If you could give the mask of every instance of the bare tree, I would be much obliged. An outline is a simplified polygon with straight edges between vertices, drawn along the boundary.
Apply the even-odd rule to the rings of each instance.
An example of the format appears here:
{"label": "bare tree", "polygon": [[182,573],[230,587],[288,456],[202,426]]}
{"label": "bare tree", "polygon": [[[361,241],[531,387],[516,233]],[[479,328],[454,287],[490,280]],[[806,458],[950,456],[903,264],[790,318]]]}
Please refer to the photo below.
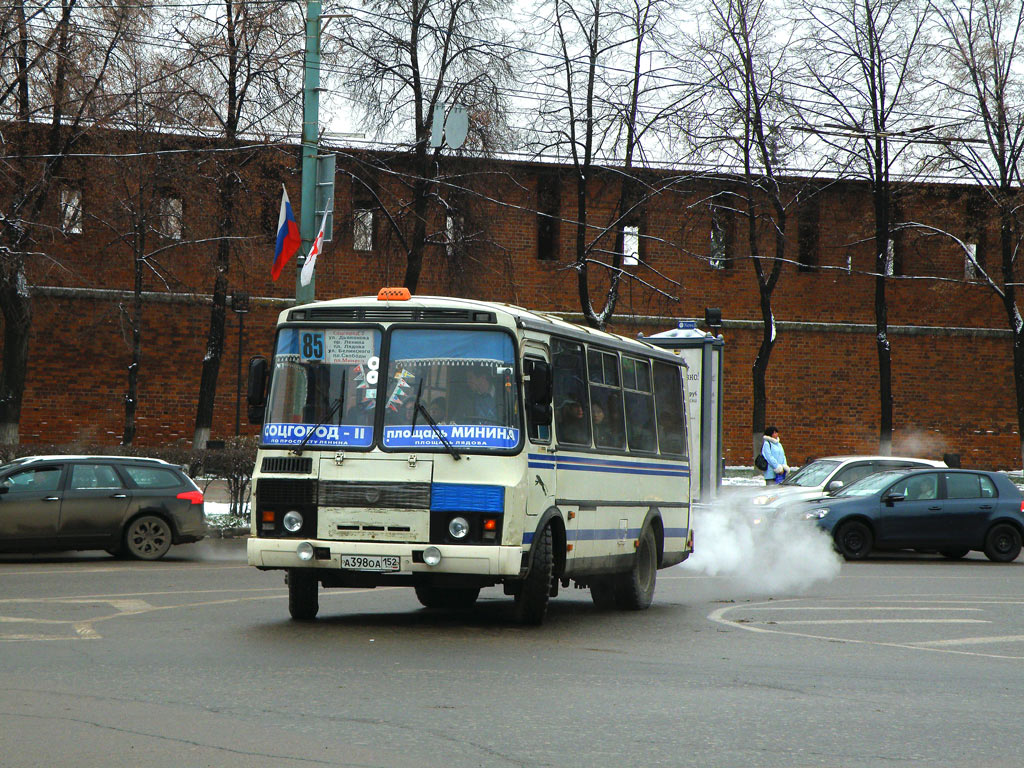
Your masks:
{"label": "bare tree", "polygon": [[107,76],[109,89],[121,95],[125,102],[119,112],[119,130],[112,134],[110,144],[119,150],[94,167],[97,174],[110,169],[105,179],[112,198],[112,210],[106,213],[94,210],[89,216],[112,234],[107,251],[114,254],[123,246],[131,260],[133,280],[132,299],[119,305],[121,322],[130,356],[124,400],[125,415],[122,444],[132,445],[137,433],[137,414],[140,400],[139,377],[143,357],[144,287],[152,282],[163,288],[169,288],[168,274],[161,264],[161,255],[187,243],[181,205],[181,193],[171,191],[181,188],[180,163],[176,155],[170,159],[160,151],[164,143],[160,130],[176,115],[180,96],[176,90],[167,88],[167,82],[175,74],[173,64],[141,42],[143,30],[153,19],[147,14],[134,19],[133,34],[124,41]]}
{"label": "bare tree", "polygon": [[42,241],[60,230],[41,216],[71,152],[89,131],[101,128],[116,107],[116,98],[104,98],[103,83],[114,53],[126,32],[129,22],[139,11],[137,6],[112,6],[96,9],[80,9],[74,0],[32,3],[16,0],[0,12],[1,51],[0,112],[11,120],[0,141],[0,197],[6,205],[0,212],[0,307],[4,320],[4,340],[0,378],[0,443],[18,443],[21,411],[27,373],[32,307],[30,266],[47,258]]}
{"label": "bare tree", "polygon": [[362,121],[381,138],[403,150],[393,169],[405,186],[405,198],[393,207],[388,219],[397,228],[408,222],[409,231],[396,230],[396,241],[404,247],[406,264],[404,285],[415,293],[420,278],[425,251],[429,244],[431,202],[437,194],[438,177],[446,148],[441,144],[430,146],[435,113],[448,114],[454,105],[466,110],[469,116],[469,145],[476,151],[485,154],[499,147],[506,136],[504,86],[510,80],[517,53],[497,19],[511,15],[507,0],[370,0],[343,22],[331,42],[339,44],[346,67],[346,84],[363,110]]}
{"label": "bare tree", "polygon": [[[708,96],[702,150],[726,170],[735,168],[739,192],[722,196],[723,204],[745,217],[747,247],[759,290],[760,306],[763,328],[761,341],[753,366],[752,446],[759,446],[765,424],[767,404],[766,375],[777,333],[771,302],[786,256],[787,209],[795,195],[786,191],[778,168],[792,147],[783,126],[794,114],[787,89],[788,77],[785,39],[781,35],[777,8],[764,0],[708,0],[706,7],[708,28],[702,31],[698,42],[699,64],[703,67]],[[761,240],[764,235],[770,237],[774,248],[769,255],[762,254]],[[726,178],[727,189],[733,178]]]}
{"label": "bare tree", "polygon": [[[667,117],[680,97],[648,67],[651,60],[666,60],[665,39],[654,30],[667,27],[671,4],[665,0],[588,0],[582,3],[565,0],[549,0],[538,7],[544,47],[538,64],[536,87],[542,94],[538,125],[534,131],[533,150],[540,157],[567,158],[574,169],[576,207],[572,221],[575,231],[572,269],[576,272],[578,298],[585,320],[595,328],[604,328],[613,317],[623,277],[635,278],[623,270],[623,227],[635,225],[646,200],[658,191],[642,182],[635,169],[646,167],[648,142],[668,125]],[[592,214],[592,200],[598,191],[599,179],[617,178],[618,203],[611,221],[598,220]],[[592,266],[601,268],[607,281],[601,309],[594,306]],[[614,246],[600,246],[611,232]]]}
{"label": "bare tree", "polygon": [[212,156],[203,171],[216,184],[217,239],[213,265],[213,300],[199,390],[193,444],[202,448],[209,439],[220,365],[224,350],[225,323],[236,209],[242,192],[241,169],[254,155],[237,151],[242,138],[264,135],[289,125],[298,109],[300,73],[295,55],[301,44],[303,22],[296,5],[224,0],[220,6],[184,7],[174,18],[174,35],[185,50],[178,64],[179,76],[177,86],[184,95],[184,104],[178,116],[188,131],[217,138],[225,152]]}
{"label": "bare tree", "polygon": [[843,175],[869,181],[873,208],[876,345],[878,360],[880,408],[879,439],[880,453],[888,455],[892,449],[893,421],[892,353],[888,331],[886,289],[887,278],[894,273],[894,199],[900,185],[894,181],[894,174],[902,176],[903,183],[909,183],[912,166],[907,157],[912,139],[930,126],[914,124],[914,110],[922,105],[927,51],[925,34],[929,13],[924,0],[843,0],[839,3],[804,0],[805,28],[804,58],[810,77],[810,99],[804,113],[817,124],[808,129],[837,156]]}
{"label": "bare tree", "polygon": [[1022,157],[1024,144],[1024,4],[1002,0],[932,0],[932,7],[938,16],[940,40],[936,43],[946,65],[942,86],[944,101],[957,122],[942,134],[945,165],[982,189],[998,218],[1000,234],[1000,261],[998,271],[989,273],[965,246],[977,274],[995,293],[1003,304],[1013,341],[1013,365],[1021,455],[1024,462],[1024,323],[1018,301],[1021,270],[1018,259],[1024,237],[1021,216]]}

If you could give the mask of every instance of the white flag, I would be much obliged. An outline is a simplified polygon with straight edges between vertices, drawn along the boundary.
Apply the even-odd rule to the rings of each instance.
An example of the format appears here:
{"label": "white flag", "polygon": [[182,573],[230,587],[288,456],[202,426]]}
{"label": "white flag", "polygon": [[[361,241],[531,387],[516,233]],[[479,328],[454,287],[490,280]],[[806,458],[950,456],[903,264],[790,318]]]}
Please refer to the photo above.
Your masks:
{"label": "white flag", "polygon": [[301,269],[300,278],[301,285],[305,286],[309,284],[313,276],[317,258],[322,249],[324,235],[324,231],[328,214],[330,208],[329,204],[325,209],[323,218],[317,235],[309,253]]}

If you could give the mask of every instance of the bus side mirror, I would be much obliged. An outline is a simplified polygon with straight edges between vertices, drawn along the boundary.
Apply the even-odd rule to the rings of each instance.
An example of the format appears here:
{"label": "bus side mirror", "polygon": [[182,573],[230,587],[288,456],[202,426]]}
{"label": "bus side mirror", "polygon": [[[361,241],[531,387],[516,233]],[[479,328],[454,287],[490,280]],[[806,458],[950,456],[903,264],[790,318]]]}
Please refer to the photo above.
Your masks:
{"label": "bus side mirror", "polygon": [[268,375],[268,360],[261,356],[250,358],[248,372],[248,387],[247,391],[248,419],[250,424],[262,424],[266,402],[266,390]]}

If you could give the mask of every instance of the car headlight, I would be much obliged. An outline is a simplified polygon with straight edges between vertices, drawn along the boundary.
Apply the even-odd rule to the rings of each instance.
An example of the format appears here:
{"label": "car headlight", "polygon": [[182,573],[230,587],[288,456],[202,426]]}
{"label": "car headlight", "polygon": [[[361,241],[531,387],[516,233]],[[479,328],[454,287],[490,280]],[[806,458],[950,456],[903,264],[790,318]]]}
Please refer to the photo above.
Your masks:
{"label": "car headlight", "polygon": [[469,523],[464,517],[456,516],[449,521],[448,530],[453,539],[463,539],[468,535],[470,528]]}
{"label": "car headlight", "polygon": [[830,511],[828,508],[818,508],[804,513],[804,520],[815,520],[824,518]]}
{"label": "car headlight", "polygon": [[297,511],[289,511],[283,516],[282,523],[283,527],[288,531],[292,533],[296,533],[302,528],[303,522],[303,516]]}
{"label": "car headlight", "polygon": [[770,504],[778,497],[775,495],[759,495],[753,499],[753,504],[758,506]]}

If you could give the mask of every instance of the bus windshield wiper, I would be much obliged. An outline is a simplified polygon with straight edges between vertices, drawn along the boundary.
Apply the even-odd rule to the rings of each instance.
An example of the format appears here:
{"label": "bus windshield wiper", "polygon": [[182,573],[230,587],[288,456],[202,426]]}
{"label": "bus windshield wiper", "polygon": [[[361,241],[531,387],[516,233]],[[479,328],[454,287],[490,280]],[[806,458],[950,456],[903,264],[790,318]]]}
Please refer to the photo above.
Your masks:
{"label": "bus windshield wiper", "polygon": [[344,402],[347,377],[347,370],[344,372],[339,395],[322,421],[315,425],[306,435],[297,447],[291,451],[293,455],[300,456],[304,447],[318,429],[328,423]]}
{"label": "bus windshield wiper", "polygon": [[417,413],[422,413],[428,424],[449,453],[456,460],[461,460],[461,455],[448,440],[427,409],[421,402],[421,398],[423,383],[423,379],[421,379],[419,385],[416,398],[414,404],[411,429],[414,433]]}

